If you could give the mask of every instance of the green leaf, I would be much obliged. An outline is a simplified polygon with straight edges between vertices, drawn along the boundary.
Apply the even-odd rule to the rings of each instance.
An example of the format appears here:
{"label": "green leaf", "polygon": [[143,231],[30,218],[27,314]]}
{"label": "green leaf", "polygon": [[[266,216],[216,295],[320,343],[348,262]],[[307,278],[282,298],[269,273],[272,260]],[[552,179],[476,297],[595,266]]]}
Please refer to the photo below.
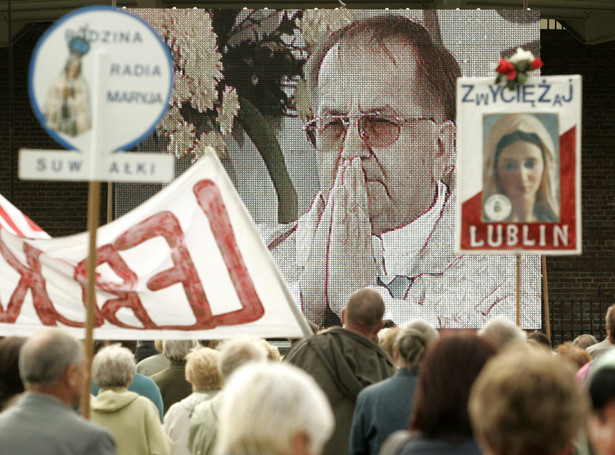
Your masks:
{"label": "green leaf", "polygon": [[254,104],[244,97],[239,96],[240,110],[237,119],[257,148],[266,166],[275,189],[278,201],[278,223],[286,223],[296,220],[298,216],[298,204],[296,191],[289,176],[284,157],[271,122],[264,117]]}
{"label": "green leaf", "polygon": [[528,77],[528,75],[524,72],[519,72],[517,76],[517,78],[519,85],[523,85],[526,81]]}
{"label": "green leaf", "polygon": [[530,68],[528,60],[523,60],[521,61],[520,61],[515,64],[515,68],[516,68],[518,72],[526,72]]}

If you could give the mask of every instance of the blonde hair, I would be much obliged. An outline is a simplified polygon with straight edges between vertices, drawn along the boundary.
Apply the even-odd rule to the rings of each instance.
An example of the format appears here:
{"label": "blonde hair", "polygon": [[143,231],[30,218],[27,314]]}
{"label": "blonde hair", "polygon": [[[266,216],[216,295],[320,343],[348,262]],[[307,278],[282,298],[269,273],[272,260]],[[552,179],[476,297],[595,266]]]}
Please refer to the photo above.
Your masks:
{"label": "blonde hair", "polygon": [[211,390],[220,390],[222,386],[222,379],[217,364],[219,352],[213,349],[205,347],[197,347],[190,351],[186,356],[186,362],[185,372],[186,380],[192,384],[194,392],[199,392]]}
{"label": "blonde hair", "polygon": [[378,344],[382,350],[388,354],[392,358],[394,358],[394,348],[395,340],[397,336],[401,329],[398,327],[390,327],[381,329],[378,333]]}
{"label": "blonde hair", "polygon": [[248,336],[238,336],[221,342],[218,348],[220,352],[218,359],[218,368],[224,380],[228,379],[233,372],[240,367],[249,362],[266,362],[269,353],[261,339]]}
{"label": "blonde hair", "polygon": [[483,202],[495,194],[504,194],[497,177],[497,171],[498,145],[504,137],[516,133],[534,134],[540,142],[544,164],[544,171],[539,189],[536,196],[535,212],[544,214],[548,221],[559,221],[559,206],[557,192],[554,144],[551,136],[541,121],[532,114],[507,114],[497,120],[490,130],[484,149],[483,162]]}
{"label": "blonde hair", "polygon": [[586,394],[576,379],[573,368],[565,361],[543,350],[522,349],[507,352],[494,357],[486,366],[479,376],[472,388],[469,401],[469,411],[475,434],[485,443],[491,453],[495,455],[526,455],[533,454],[554,455],[560,453],[571,444],[581,427],[589,408]]}

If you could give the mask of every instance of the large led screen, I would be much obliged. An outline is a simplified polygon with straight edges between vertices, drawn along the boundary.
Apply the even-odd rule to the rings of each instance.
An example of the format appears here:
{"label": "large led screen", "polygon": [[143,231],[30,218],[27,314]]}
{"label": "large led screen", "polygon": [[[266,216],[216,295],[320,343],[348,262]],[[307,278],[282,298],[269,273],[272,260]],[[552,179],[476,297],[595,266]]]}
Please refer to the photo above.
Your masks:
{"label": "large led screen", "polygon": [[[479,327],[498,314],[520,322],[526,328],[540,327],[540,257],[522,256],[520,285],[521,305],[517,307],[516,257],[460,255],[455,252],[455,85],[457,76],[494,76],[495,63],[522,47],[539,56],[539,14],[531,11],[387,10],[146,10],[132,10],[150,23],[169,45],[176,64],[175,85],[170,108],[154,136],[139,147],[144,151],[165,151],[176,155],[179,169],[188,167],[210,146],[214,146],[303,313],[320,327],[339,323],[344,304],[352,291],[370,285],[386,300],[386,318],[400,324],[419,317],[439,327]],[[120,185],[115,193],[118,212],[126,211],[143,197],[136,186]]]}

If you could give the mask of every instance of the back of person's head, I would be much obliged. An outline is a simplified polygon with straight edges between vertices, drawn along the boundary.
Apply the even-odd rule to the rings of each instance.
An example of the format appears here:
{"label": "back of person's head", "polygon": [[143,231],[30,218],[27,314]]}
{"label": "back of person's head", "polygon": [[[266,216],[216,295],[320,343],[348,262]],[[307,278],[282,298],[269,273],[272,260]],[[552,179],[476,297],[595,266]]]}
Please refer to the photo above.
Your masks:
{"label": "back of person's head", "polygon": [[420,370],[415,400],[415,404],[410,426],[411,430],[417,430],[427,439],[436,439],[457,440],[472,437],[472,431],[467,411],[468,396],[472,385],[485,364],[496,353],[492,345],[480,337],[464,334],[443,337],[431,345],[428,349]]}
{"label": "back of person's head", "polygon": [[187,354],[194,348],[198,346],[198,341],[194,340],[163,340],[163,353],[166,358],[170,360],[180,361],[184,361]]}
{"label": "back of person's head", "polygon": [[186,360],[185,375],[186,379],[192,386],[194,392],[201,392],[221,389],[222,385],[222,379],[217,364],[220,353],[216,350],[205,347],[198,347],[187,353]]}
{"label": "back of person's head", "polygon": [[[283,363],[260,363],[243,366],[231,379],[227,385],[220,415],[220,423],[218,433],[218,453],[229,455],[286,455],[298,453],[320,454],[325,443],[332,433],[334,426],[333,415],[327,398],[311,376],[294,366]],[[305,443],[302,452],[295,451],[298,444]]]}
{"label": "back of person's head", "polygon": [[591,403],[593,411],[598,411],[604,408],[611,403],[615,401],[615,351],[609,351],[592,362],[589,374],[588,391],[591,399]]}
{"label": "back of person's head", "polygon": [[411,327],[406,326],[399,332],[395,340],[395,359],[399,366],[411,369],[417,367],[423,359],[428,345],[427,341],[421,332]]}
{"label": "back of person's head", "polygon": [[426,102],[441,108],[443,117],[442,121],[448,120],[455,121],[456,117],[455,99],[456,79],[461,76],[461,70],[456,60],[448,50],[435,42],[424,27],[408,18],[400,15],[379,15],[368,18],[356,20],[331,35],[328,41],[314,51],[306,66],[306,77],[310,88],[317,86],[320,66],[327,52],[337,44],[344,45],[360,45],[364,51],[367,46],[372,46],[390,55],[390,51],[386,45],[391,42],[398,42],[414,49],[417,55],[416,67],[418,83],[425,87],[421,92],[430,100]]}
{"label": "back of person's head", "polygon": [[576,369],[580,368],[591,360],[589,353],[584,349],[580,347],[576,346],[571,342],[567,342],[558,346],[555,351],[558,355],[572,363]]}
{"label": "back of person's head", "polygon": [[478,331],[478,335],[484,337],[494,345],[500,352],[504,350],[526,342],[527,337],[525,332],[504,317],[499,316],[486,323],[484,327]]}
{"label": "back of person's head", "polygon": [[19,369],[21,378],[26,388],[30,386],[51,386],[61,380],[67,368],[72,365],[79,368],[84,360],[84,349],[77,339],[60,329],[47,329],[33,336],[24,343],[19,355]]}
{"label": "back of person's head", "polygon": [[390,327],[388,328],[382,328],[378,333],[378,344],[382,350],[388,354],[392,358],[394,358],[394,354],[395,340],[397,336],[401,329],[398,327]]}
{"label": "back of person's head", "polygon": [[385,309],[384,302],[381,295],[373,289],[366,288],[354,292],[350,297],[343,311],[343,321],[346,328],[357,331],[371,338],[375,338],[378,331],[382,328]]}
{"label": "back of person's head", "polygon": [[19,374],[19,369],[18,365],[19,353],[26,339],[19,337],[7,337],[0,340],[0,411],[4,408],[8,400],[24,391],[24,387]]}
{"label": "back of person's head", "polygon": [[420,319],[414,319],[409,322],[406,327],[416,330],[422,334],[426,341],[428,346],[439,338],[439,334],[437,330],[431,325],[425,321]]}
{"label": "back of person's head", "polygon": [[527,341],[532,340],[536,342],[537,344],[542,345],[548,349],[550,350],[552,348],[551,343],[549,339],[546,334],[540,331],[536,330],[527,335]]}
{"label": "back of person's head", "polygon": [[615,415],[615,350],[611,350],[594,360],[590,365],[588,387],[587,387],[591,401],[591,407],[592,411],[587,422],[587,432],[593,451],[596,455],[608,455],[615,452],[615,438],[612,437],[615,432],[615,422],[612,416]]}
{"label": "back of person's head", "polygon": [[589,334],[582,334],[575,338],[572,343],[574,345],[584,349],[586,349],[590,346],[597,344],[597,340],[596,339],[593,335]]}
{"label": "back of person's head", "polygon": [[126,387],[133,381],[136,369],[136,364],[134,354],[129,348],[123,347],[119,344],[115,344],[102,348],[94,357],[92,363],[92,379],[100,388],[121,387]]}
{"label": "back of person's head", "polygon": [[566,362],[548,352],[541,350],[521,349],[501,354],[489,362],[477,380],[472,390],[469,405],[470,413],[477,438],[489,453],[495,455],[553,455],[560,454],[571,447],[571,442],[582,426],[587,410],[587,399],[574,374],[573,368]]}
{"label": "back of person's head", "polygon": [[249,362],[266,362],[268,355],[268,351],[260,339],[254,337],[244,336],[239,336],[223,341],[219,347],[220,354],[218,358],[218,367],[223,379],[227,380],[235,370]]}

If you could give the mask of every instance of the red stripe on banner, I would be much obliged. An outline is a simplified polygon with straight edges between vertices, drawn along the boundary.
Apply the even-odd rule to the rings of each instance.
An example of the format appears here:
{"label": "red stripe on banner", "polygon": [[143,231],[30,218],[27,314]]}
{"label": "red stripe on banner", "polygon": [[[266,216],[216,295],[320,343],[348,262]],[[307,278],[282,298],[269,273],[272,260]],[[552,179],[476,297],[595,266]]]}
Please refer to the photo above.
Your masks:
{"label": "red stripe on banner", "polygon": [[24,233],[19,229],[12,219],[7,213],[2,206],[1,204],[0,207],[0,215],[5,222],[13,229],[14,233],[22,237],[25,237]]}
{"label": "red stripe on banner", "polygon": [[28,217],[29,216],[24,215],[24,218],[28,224],[28,225],[33,231],[38,232],[44,233],[45,231],[38,225]]}
{"label": "red stripe on banner", "polygon": [[576,155],[575,151],[576,145],[576,125],[560,136],[560,216],[561,220],[572,220],[569,224],[569,249],[576,249],[576,230]]}

